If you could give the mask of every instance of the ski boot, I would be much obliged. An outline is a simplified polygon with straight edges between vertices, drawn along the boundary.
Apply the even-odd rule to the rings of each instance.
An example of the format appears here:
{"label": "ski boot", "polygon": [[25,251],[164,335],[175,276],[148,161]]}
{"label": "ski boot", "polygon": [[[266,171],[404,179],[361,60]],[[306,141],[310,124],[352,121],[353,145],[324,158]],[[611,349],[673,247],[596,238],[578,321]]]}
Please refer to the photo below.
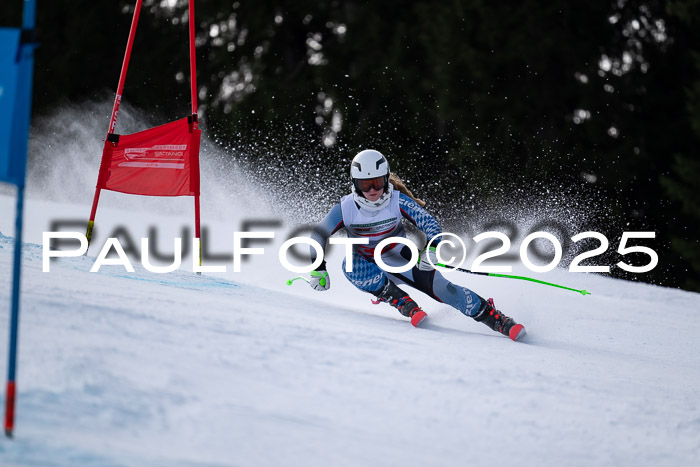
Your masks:
{"label": "ski boot", "polygon": [[371,300],[375,304],[385,302],[398,309],[401,314],[407,317],[411,318],[411,323],[414,327],[418,327],[428,316],[416,303],[409,295],[402,290],[388,279],[386,284],[383,288],[377,295],[377,300]]}
{"label": "ski boot", "polygon": [[477,315],[473,318],[478,322],[482,322],[495,331],[507,336],[515,342],[526,334],[524,326],[515,322],[515,321],[496,309],[492,298],[489,298],[488,301],[482,298],[482,303]]}

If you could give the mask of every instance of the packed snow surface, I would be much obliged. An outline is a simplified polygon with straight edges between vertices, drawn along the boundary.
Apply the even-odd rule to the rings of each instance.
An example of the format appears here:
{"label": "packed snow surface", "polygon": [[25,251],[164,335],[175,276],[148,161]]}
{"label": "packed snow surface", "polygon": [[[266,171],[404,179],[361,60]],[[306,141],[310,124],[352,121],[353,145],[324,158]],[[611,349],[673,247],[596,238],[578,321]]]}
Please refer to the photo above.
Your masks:
{"label": "packed snow surface", "polygon": [[[340,247],[329,256],[331,291],[318,294],[300,280],[287,287],[285,280],[294,275],[281,267],[276,253],[287,232],[284,227],[275,229],[275,240],[262,246],[266,252],[244,261],[240,274],[228,263],[226,273],[192,274],[190,254],[179,270],[166,274],[148,273],[134,257],[134,274],[119,266],[104,266],[97,272],[89,272],[107,235],[123,224],[136,241],[157,225],[162,251],[192,218],[189,203],[180,215],[116,208],[112,194],[104,194],[96,225],[103,230],[87,256],[52,260],[50,272],[42,272],[42,234],[57,219],[86,220],[90,205],[31,199],[26,202],[15,439],[0,439],[0,465],[259,466],[567,466],[700,466],[700,358],[697,335],[700,329],[700,294],[561,270],[539,275],[517,267],[514,272],[592,292],[590,296],[522,281],[449,273],[449,279],[495,300],[497,307],[527,326],[528,338],[516,343],[417,292],[412,294],[429,315],[428,325],[416,330],[389,305],[374,305],[342,277]],[[14,225],[14,195],[0,196],[0,356],[0,374],[5,375]],[[229,256],[244,213],[209,225],[211,251]]]}

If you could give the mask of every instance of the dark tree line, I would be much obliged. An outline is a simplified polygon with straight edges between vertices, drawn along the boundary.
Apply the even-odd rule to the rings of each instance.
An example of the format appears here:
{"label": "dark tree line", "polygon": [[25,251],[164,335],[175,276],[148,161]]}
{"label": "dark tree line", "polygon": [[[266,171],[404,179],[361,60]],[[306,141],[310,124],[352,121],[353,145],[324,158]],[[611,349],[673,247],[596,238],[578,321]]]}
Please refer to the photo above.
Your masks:
{"label": "dark tree line", "polygon": [[[479,0],[413,1],[223,1],[196,1],[198,74],[201,110],[208,129],[225,145],[266,137],[254,158],[268,158],[272,147],[277,158],[306,151],[344,162],[358,149],[370,146],[389,151],[396,164],[418,186],[438,186],[453,194],[460,185],[443,179],[447,175],[478,192],[483,203],[496,192],[504,200],[515,186],[579,186],[582,192],[604,197],[611,206],[601,217],[599,230],[610,234],[611,246],[623,230],[655,230],[662,267],[644,276],[650,281],[700,290],[700,149],[700,4],[693,0],[617,0],[584,2],[554,1],[487,2]],[[114,92],[133,10],[133,1],[39,0],[34,114],[43,114],[64,103],[106,98]],[[145,0],[124,97],[136,105],[173,118],[188,113],[187,1]],[[0,25],[19,25],[21,2],[7,0]]]}

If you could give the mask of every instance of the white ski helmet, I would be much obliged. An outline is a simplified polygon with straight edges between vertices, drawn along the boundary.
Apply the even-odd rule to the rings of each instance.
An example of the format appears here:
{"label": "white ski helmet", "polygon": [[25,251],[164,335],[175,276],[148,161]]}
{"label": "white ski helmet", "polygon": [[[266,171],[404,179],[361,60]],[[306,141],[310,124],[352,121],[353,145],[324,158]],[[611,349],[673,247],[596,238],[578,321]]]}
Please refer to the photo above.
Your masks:
{"label": "white ski helmet", "polygon": [[[371,211],[377,211],[383,208],[392,195],[393,187],[389,182],[390,167],[388,162],[384,156],[378,151],[369,149],[359,152],[354,158],[351,164],[350,172],[352,181],[352,191],[354,199],[360,206]],[[377,179],[381,177],[383,181],[384,193],[375,201],[369,201],[364,195],[362,190],[359,185],[359,180]]]}

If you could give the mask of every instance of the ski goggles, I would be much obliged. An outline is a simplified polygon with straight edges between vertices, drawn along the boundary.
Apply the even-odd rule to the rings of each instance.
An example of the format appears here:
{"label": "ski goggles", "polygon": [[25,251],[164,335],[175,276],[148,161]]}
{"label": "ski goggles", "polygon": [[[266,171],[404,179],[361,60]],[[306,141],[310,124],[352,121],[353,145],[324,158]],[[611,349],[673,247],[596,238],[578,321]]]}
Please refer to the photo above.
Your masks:
{"label": "ski goggles", "polygon": [[386,185],[386,176],[382,176],[369,179],[356,179],[355,182],[357,189],[363,192],[367,192],[373,189],[378,190],[382,190]]}

